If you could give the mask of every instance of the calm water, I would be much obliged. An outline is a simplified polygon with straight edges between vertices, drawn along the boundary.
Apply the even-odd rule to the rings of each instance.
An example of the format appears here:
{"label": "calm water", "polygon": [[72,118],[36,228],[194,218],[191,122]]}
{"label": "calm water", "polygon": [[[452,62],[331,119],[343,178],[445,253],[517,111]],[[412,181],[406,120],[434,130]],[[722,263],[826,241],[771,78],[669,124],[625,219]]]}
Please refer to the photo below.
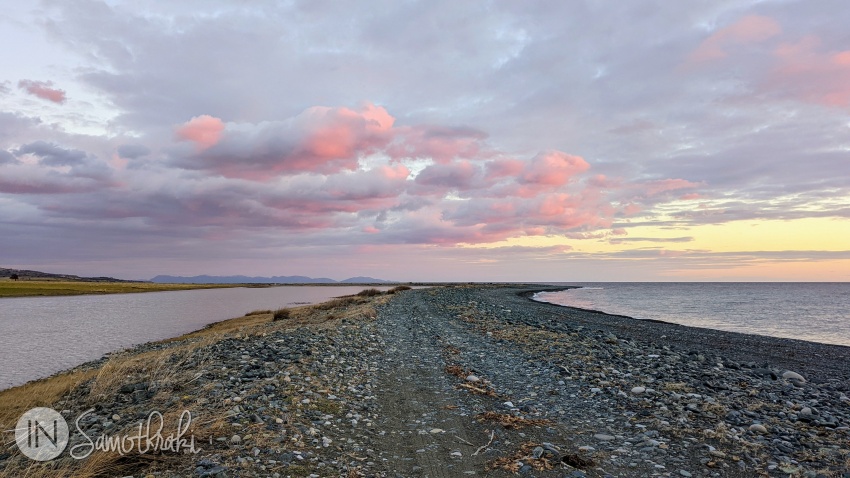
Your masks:
{"label": "calm water", "polygon": [[[105,354],[137,344],[169,338],[199,329],[208,324],[242,315],[253,310],[293,306],[302,303],[318,303],[337,296],[356,293],[365,288],[361,286],[322,287],[314,286],[263,288],[235,288],[125,294],[58,297],[0,298],[0,389],[18,385],[99,358]],[[389,287],[377,287],[385,291]]]}
{"label": "calm water", "polygon": [[850,346],[850,283],[582,283],[582,288],[536,295],[537,300],[643,319],[655,319],[692,326]]}

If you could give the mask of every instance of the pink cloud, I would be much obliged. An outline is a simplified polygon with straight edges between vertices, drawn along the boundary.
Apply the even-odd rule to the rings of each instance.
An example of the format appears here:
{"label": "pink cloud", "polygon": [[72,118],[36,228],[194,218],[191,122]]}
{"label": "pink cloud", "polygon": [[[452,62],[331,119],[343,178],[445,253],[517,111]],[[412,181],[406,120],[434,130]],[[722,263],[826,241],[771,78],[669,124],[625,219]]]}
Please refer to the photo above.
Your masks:
{"label": "pink cloud", "polygon": [[651,181],[643,184],[643,188],[647,196],[652,197],[666,192],[684,189],[692,189],[700,186],[701,184],[682,179],[665,179],[661,180]]}
{"label": "pink cloud", "polygon": [[[598,174],[589,177],[590,164],[581,157],[552,149],[521,160],[487,145],[485,134],[468,128],[427,125],[399,125],[385,108],[366,103],[356,108],[311,107],[288,121],[226,125],[214,117],[197,117],[179,128],[177,137],[202,145],[194,154],[181,158],[180,166],[211,173],[214,180],[250,189],[250,199],[224,201],[208,194],[196,202],[185,200],[171,209],[204,216],[213,214],[222,225],[247,221],[292,230],[331,234],[335,231],[354,231],[380,243],[468,244],[492,242],[514,237],[609,230],[615,217],[634,214],[642,207],[673,199],[666,192],[694,188],[695,184],[679,178],[632,184]],[[411,170],[413,159],[431,161],[413,177]],[[242,179],[261,182],[249,187]]]}
{"label": "pink cloud", "polygon": [[351,158],[377,150],[387,143],[395,120],[384,108],[368,103],[363,105],[359,111],[343,108],[313,107],[304,112],[299,118],[306,133],[300,144],[300,154],[322,160],[331,160]]}
{"label": "pink cloud", "polygon": [[584,172],[588,170],[590,166],[583,158],[556,151],[550,151],[545,153],[535,156],[528,164],[521,176],[521,182],[529,184],[533,184],[557,187],[565,185],[576,175]]}
{"label": "pink cloud", "polygon": [[722,59],[728,57],[728,50],[737,46],[763,42],[778,35],[782,32],[781,26],[773,18],[757,15],[746,15],[736,22],[715,32],[701,43],[688,57],[689,63],[700,63]]}
{"label": "pink cloud", "polygon": [[401,140],[393,144],[387,151],[390,156],[397,159],[412,158],[426,158],[442,164],[458,159],[482,159],[489,156],[491,152],[482,144],[487,135],[475,129],[460,127],[445,127],[430,125],[419,125],[417,126],[400,128],[397,133]]}
{"label": "pink cloud", "polygon": [[195,116],[189,121],[179,126],[176,131],[176,135],[179,139],[193,142],[198,150],[205,150],[217,144],[220,140],[225,127],[224,123],[221,119],[207,115]]}
{"label": "pink cloud", "polygon": [[64,90],[53,88],[53,82],[49,81],[45,82],[41,81],[27,80],[20,80],[18,83],[18,87],[25,90],[28,93],[39,98],[56,103],[61,104],[66,101],[66,93]]}
{"label": "pink cloud", "polygon": [[778,90],[798,99],[829,106],[840,107],[850,106],[850,50],[838,51],[823,50],[819,37],[807,36],[794,43],[784,43],[775,48],[774,55],[778,64],[768,79],[764,82],[763,87],[772,90]]}
{"label": "pink cloud", "polygon": [[486,170],[486,175],[488,179],[496,179],[506,177],[518,176],[521,173],[525,166],[525,162],[515,159],[495,159],[497,160],[488,161],[485,166]]}

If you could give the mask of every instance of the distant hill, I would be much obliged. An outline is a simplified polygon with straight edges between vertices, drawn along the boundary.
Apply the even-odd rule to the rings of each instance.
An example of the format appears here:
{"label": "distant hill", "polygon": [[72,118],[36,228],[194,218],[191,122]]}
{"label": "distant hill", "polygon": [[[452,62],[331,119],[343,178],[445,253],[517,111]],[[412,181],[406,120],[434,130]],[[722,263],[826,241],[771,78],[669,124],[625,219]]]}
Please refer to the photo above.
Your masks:
{"label": "distant hill", "polygon": [[74,275],[49,273],[31,270],[23,270],[4,268],[0,268],[0,278],[7,278],[17,274],[20,280],[47,280],[66,281],[89,282],[138,282],[122,280],[110,277],[82,277]]}
{"label": "distant hill", "polygon": [[267,284],[271,283],[286,284],[300,284],[317,283],[321,284],[344,283],[387,283],[391,281],[360,276],[338,281],[328,278],[314,278],[303,276],[283,276],[261,277],[252,277],[240,275],[232,276],[215,276],[203,275],[187,277],[179,276],[159,275],[151,279],[151,282],[158,283],[212,283],[216,284],[247,283],[260,283]]}

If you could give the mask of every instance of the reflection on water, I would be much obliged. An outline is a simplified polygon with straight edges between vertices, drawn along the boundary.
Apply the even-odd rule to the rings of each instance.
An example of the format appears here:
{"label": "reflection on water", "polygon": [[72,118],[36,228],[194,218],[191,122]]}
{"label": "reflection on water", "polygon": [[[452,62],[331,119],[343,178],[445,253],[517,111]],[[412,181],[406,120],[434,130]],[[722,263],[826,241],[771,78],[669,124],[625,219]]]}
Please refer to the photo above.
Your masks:
{"label": "reflection on water", "polygon": [[[0,299],[0,389],[21,384],[36,378],[40,378],[133,345],[177,336],[200,328],[211,323],[243,315],[252,310],[294,306],[300,304],[321,302],[333,297],[360,292],[363,286],[285,286],[268,288],[232,288],[105,295],[10,298]],[[377,287],[385,291],[389,287]]]}

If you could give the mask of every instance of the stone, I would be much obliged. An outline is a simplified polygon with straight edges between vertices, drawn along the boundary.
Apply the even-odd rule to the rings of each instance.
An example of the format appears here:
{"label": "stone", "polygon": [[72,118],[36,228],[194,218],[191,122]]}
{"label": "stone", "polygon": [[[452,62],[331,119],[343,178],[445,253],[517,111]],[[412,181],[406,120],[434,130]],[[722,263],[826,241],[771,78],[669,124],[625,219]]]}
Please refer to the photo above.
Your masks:
{"label": "stone", "polygon": [[756,433],[764,434],[768,432],[767,428],[764,425],[760,424],[754,424],[750,425],[749,430]]}
{"label": "stone", "polygon": [[782,375],[782,378],[794,382],[792,381],[797,381],[801,383],[805,383],[806,382],[805,378],[801,375],[795,372],[788,370],[789,371],[785,371]]}
{"label": "stone", "polygon": [[603,441],[610,441],[615,439],[615,437],[608,434],[598,433],[593,436],[598,440]]}
{"label": "stone", "polygon": [[540,446],[536,446],[532,451],[532,457],[535,459],[539,459],[543,456],[544,452],[544,448]]}
{"label": "stone", "polygon": [[477,376],[473,374],[471,374],[466,377],[466,381],[471,382],[479,382],[481,379]]}
{"label": "stone", "polygon": [[646,390],[646,388],[641,386],[636,386],[631,389],[631,393],[635,395],[638,395],[644,393]]}
{"label": "stone", "polygon": [[243,440],[241,436],[239,435],[233,435],[230,440],[231,443],[236,445],[241,444]]}

